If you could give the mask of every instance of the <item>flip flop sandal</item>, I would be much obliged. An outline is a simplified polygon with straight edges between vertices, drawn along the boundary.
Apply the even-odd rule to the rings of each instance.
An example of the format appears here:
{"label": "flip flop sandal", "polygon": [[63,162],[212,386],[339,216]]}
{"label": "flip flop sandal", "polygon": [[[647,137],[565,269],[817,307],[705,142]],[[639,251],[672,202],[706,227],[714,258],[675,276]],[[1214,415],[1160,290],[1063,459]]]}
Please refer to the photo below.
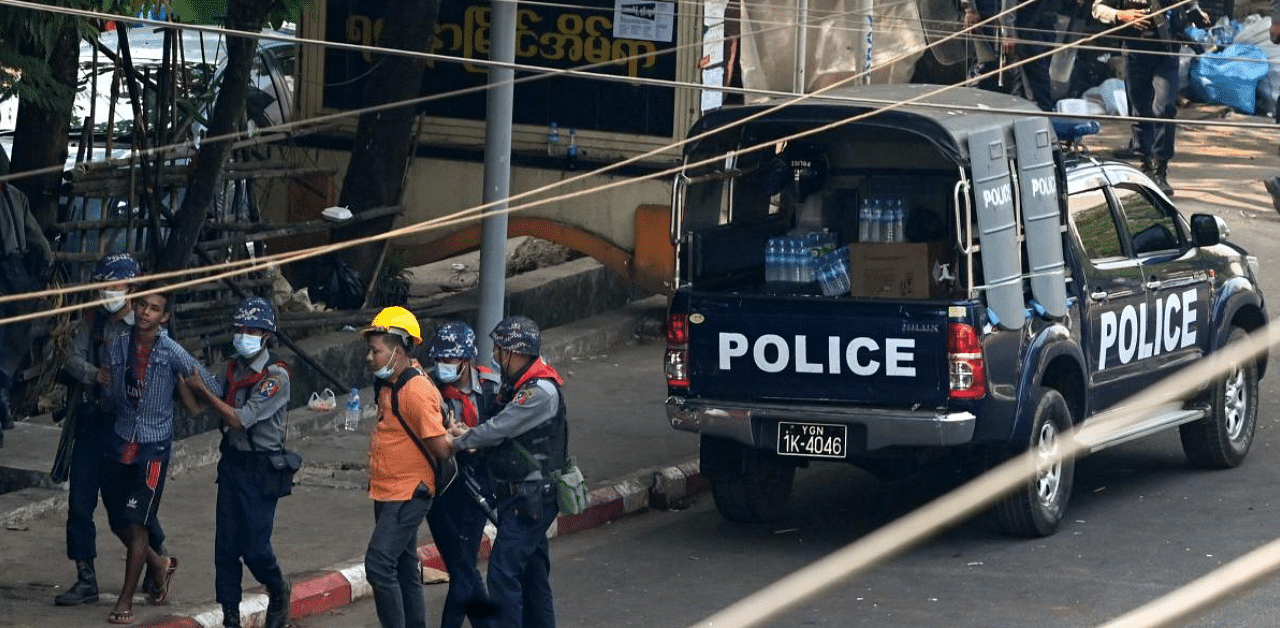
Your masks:
{"label": "flip flop sandal", "polygon": [[113,611],[109,613],[107,620],[108,623],[113,624],[132,624],[134,620],[134,616],[132,610],[126,611]]}
{"label": "flip flop sandal", "polygon": [[167,604],[170,588],[170,584],[178,566],[178,559],[174,556],[169,556],[169,565],[164,575],[162,584],[158,585],[158,590],[149,597],[150,604],[158,606]]}

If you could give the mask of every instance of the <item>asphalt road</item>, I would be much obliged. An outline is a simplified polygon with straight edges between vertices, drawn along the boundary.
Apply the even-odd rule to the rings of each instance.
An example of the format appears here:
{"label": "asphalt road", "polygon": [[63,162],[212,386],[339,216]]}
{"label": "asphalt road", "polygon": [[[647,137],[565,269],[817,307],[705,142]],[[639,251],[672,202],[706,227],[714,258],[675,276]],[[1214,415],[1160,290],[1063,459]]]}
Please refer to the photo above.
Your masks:
{"label": "asphalt road", "polygon": [[[1211,472],[1194,469],[1185,462],[1176,432],[1167,432],[1096,454],[1078,463],[1072,505],[1060,532],[1049,538],[1029,540],[1002,537],[984,515],[942,532],[911,551],[834,587],[764,625],[774,626],[979,627],[1073,627],[1097,625],[1173,590],[1280,535],[1280,506],[1280,371],[1274,367],[1262,386],[1257,435],[1249,458],[1237,469]],[[553,542],[553,583],[561,626],[685,627],[893,520],[956,485],[956,475],[944,468],[894,482],[879,481],[850,466],[823,465],[800,471],[786,517],[774,525],[741,525],[724,522],[704,495],[681,511],[650,512]],[[1272,316],[1280,305],[1280,216],[1271,207],[1258,179],[1275,173],[1274,133],[1260,131],[1231,134],[1210,130],[1178,136],[1187,157],[1175,163],[1173,179],[1184,214],[1210,210],[1224,217],[1233,228],[1231,239],[1260,256]],[[1180,624],[1194,627],[1274,625],[1280,610],[1280,580],[1272,579]],[[298,621],[305,628],[377,625],[371,601],[366,600],[328,615]],[[434,625],[445,587],[428,586],[429,624]],[[659,365],[636,363],[636,377],[646,377]]]}

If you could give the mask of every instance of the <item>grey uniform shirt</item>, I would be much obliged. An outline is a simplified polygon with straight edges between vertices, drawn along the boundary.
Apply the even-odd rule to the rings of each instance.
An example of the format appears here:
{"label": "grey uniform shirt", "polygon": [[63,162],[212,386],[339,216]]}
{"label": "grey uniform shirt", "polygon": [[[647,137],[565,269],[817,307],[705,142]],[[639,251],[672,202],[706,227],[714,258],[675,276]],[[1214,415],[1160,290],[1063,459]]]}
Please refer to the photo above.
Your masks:
{"label": "grey uniform shirt", "polygon": [[[245,426],[244,430],[225,428],[230,444],[239,451],[278,451],[284,448],[287,408],[290,397],[290,380],[288,370],[275,364],[268,350],[263,350],[247,365],[243,359],[236,358],[232,363],[232,379],[242,381],[262,372],[264,368],[268,371],[256,384],[240,388],[231,404],[235,409],[237,419]],[[227,390],[226,372],[224,368],[217,376],[220,391],[224,397]],[[248,440],[252,436],[252,445]]]}
{"label": "grey uniform shirt", "polygon": [[98,308],[94,316],[108,318],[102,327],[102,339],[93,339],[94,321],[88,317],[82,318],[75,331],[64,368],[71,377],[85,384],[95,385],[98,368],[108,364],[106,349],[109,340],[129,331],[130,326],[102,308]]}
{"label": "grey uniform shirt", "polygon": [[[527,385],[516,391],[515,396],[502,410],[494,415],[487,421],[470,430],[454,441],[459,450],[492,448],[499,445],[508,439],[518,436],[555,417],[559,410],[559,396],[555,383],[544,379],[538,379],[531,385]],[[543,479],[539,470],[533,470],[524,480],[538,480]]]}

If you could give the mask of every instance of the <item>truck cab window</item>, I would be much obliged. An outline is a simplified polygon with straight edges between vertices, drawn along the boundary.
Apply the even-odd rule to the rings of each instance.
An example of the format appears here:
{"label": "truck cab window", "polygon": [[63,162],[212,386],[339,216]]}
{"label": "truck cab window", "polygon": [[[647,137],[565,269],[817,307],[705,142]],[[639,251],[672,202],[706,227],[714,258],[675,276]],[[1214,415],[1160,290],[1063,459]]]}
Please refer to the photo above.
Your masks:
{"label": "truck cab window", "polygon": [[1124,256],[1119,232],[1105,194],[1098,188],[1072,194],[1068,198],[1068,208],[1076,235],[1090,260],[1102,260]]}
{"label": "truck cab window", "polygon": [[1181,250],[1183,241],[1177,223],[1171,214],[1147,192],[1138,188],[1125,185],[1113,188],[1114,193],[1123,210],[1126,226],[1133,245],[1134,256],[1142,256],[1165,252],[1176,252]]}

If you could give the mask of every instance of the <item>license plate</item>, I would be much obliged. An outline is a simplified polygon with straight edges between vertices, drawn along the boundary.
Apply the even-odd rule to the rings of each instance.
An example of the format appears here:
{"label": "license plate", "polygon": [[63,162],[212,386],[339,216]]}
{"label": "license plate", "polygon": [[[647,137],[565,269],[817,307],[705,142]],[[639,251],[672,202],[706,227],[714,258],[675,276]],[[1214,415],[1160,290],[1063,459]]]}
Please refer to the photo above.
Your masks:
{"label": "license plate", "polygon": [[777,454],[784,455],[844,459],[847,451],[847,426],[835,424],[820,424],[785,422],[778,422]]}

